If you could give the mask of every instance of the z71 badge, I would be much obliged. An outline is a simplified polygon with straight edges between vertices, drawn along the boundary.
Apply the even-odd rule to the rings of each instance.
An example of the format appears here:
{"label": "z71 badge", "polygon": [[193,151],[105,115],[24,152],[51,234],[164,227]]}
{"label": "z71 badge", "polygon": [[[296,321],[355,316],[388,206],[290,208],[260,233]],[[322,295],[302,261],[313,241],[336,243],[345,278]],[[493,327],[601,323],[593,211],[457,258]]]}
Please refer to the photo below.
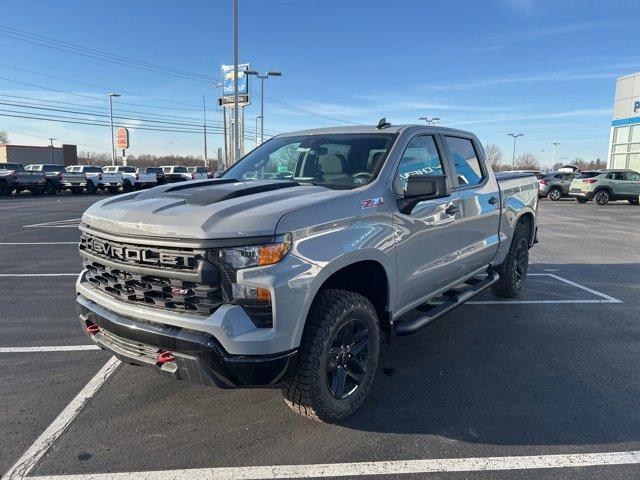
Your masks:
{"label": "z71 badge", "polygon": [[361,203],[361,208],[364,209],[382,205],[384,202],[383,197],[378,197],[371,199],[363,200],[359,203]]}

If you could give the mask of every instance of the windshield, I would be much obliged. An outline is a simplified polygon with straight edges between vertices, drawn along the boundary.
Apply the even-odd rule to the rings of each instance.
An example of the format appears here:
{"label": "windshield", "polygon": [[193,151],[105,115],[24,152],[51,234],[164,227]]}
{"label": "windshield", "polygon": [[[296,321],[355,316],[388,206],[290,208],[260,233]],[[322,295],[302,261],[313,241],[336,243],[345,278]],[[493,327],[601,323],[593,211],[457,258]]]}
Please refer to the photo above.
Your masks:
{"label": "windshield", "polygon": [[394,134],[343,134],[309,135],[274,138],[256,148],[222,175],[222,178],[232,178],[240,180],[281,180],[285,179],[336,188],[352,188],[367,184],[376,177],[393,142]]}
{"label": "windshield", "polygon": [[187,173],[187,168],[183,166],[176,166],[178,167],[173,167],[173,173]]}
{"label": "windshield", "polygon": [[1,162],[0,164],[0,170],[23,170],[23,168],[22,164],[6,163],[2,164]]}
{"label": "windshield", "polygon": [[132,173],[136,173],[136,171],[134,167],[128,166],[121,166],[117,168],[119,172]]}
{"label": "windshield", "polygon": [[595,171],[596,172],[583,172],[579,174],[576,178],[580,179],[585,178],[591,178],[599,175],[603,172],[599,172]]}

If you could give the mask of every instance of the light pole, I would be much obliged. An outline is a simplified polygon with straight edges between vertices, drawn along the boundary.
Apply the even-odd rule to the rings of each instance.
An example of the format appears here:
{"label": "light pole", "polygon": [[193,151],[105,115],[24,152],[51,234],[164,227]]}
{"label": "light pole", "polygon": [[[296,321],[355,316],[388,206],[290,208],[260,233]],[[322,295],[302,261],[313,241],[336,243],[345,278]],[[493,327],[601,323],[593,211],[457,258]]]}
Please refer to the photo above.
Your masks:
{"label": "light pole", "polygon": [[440,117],[434,117],[430,118],[426,117],[420,117],[419,120],[422,120],[426,121],[427,125],[434,126],[436,126],[438,121],[442,120],[441,119]]}
{"label": "light pole", "polygon": [[204,147],[204,163],[208,170],[208,161],[207,156],[208,158],[207,149],[207,132],[206,109],[206,98],[204,94],[203,97],[203,125]]}
{"label": "light pole", "polygon": [[258,72],[253,70],[245,71],[245,75],[254,75],[261,80],[261,108],[260,117],[261,121],[260,130],[260,143],[264,143],[264,80],[270,77],[278,77],[282,76],[282,73],[278,71],[267,71],[267,73],[262,75]]}
{"label": "light pole", "polygon": [[233,0],[233,48],[234,70],[233,85],[234,95],[234,156],[233,163],[237,162],[240,158],[240,146],[238,104],[238,65],[239,61],[238,52],[238,0]]}
{"label": "light pole", "polygon": [[514,140],[513,146],[512,165],[512,170],[516,169],[515,168],[515,162],[516,144],[517,138],[525,135],[521,133],[514,134],[516,133],[509,133],[508,136],[512,136]]}
{"label": "light pole", "polygon": [[554,141],[556,142],[552,142],[553,147],[553,163],[555,166],[556,160],[556,149],[560,142]]}
{"label": "light pole", "polygon": [[112,166],[115,165],[116,159],[116,155],[114,137],[114,133],[113,129],[114,127],[113,122],[113,118],[112,97],[120,97],[121,95],[117,93],[107,93],[109,99],[110,121],[111,136],[112,152]]}
{"label": "light pole", "polygon": [[541,149],[541,160],[540,162],[542,168],[543,166],[544,159],[545,149]]}
{"label": "light pole", "polygon": [[[228,142],[227,125],[226,108],[223,103],[224,93],[224,84],[221,80],[220,82],[214,82],[214,87],[220,88],[220,104],[222,109],[223,123],[224,150],[224,159],[222,163],[224,168],[225,170],[228,159]],[[221,169],[221,165],[217,165],[217,169],[218,173]]]}
{"label": "light pole", "polygon": [[259,115],[255,117],[255,143],[256,147],[260,145],[259,141],[258,130],[258,119],[259,119],[263,118]]}
{"label": "light pole", "polygon": [[50,153],[51,161],[52,165],[54,163],[54,159],[53,150],[54,149],[53,142],[54,140],[58,140],[54,138],[50,138]]}

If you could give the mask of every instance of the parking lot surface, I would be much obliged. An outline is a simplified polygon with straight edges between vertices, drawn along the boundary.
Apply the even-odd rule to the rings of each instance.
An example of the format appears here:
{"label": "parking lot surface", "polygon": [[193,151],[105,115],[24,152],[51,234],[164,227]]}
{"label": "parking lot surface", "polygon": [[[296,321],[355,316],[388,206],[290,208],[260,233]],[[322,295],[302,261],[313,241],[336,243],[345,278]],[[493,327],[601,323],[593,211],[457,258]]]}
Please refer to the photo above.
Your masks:
{"label": "parking lot surface", "polygon": [[75,316],[74,283],[81,264],[75,246],[81,212],[100,197],[61,195],[51,198],[24,196],[0,199],[0,255],[0,407],[0,471],[37,477],[72,475],[101,479],[122,471],[122,478],[273,478],[340,476],[358,478],[376,474],[400,478],[495,479],[518,478],[640,478],[640,325],[638,315],[640,300],[640,207],[620,202],[602,207],[570,201],[541,202],[539,217],[539,244],[534,247],[526,292],[516,300],[499,300],[487,292],[413,336],[393,338],[391,345],[384,348],[377,378],[364,406],[342,425],[325,425],[300,418],[286,407],[278,390],[221,390],[175,382],[146,369],[116,364],[106,352],[92,349]]}

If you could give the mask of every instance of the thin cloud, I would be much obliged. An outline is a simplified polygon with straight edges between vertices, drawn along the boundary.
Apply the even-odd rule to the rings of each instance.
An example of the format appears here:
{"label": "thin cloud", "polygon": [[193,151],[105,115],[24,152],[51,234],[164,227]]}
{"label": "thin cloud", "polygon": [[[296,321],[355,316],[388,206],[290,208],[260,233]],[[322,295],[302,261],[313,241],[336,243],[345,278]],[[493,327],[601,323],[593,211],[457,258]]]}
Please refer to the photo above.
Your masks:
{"label": "thin cloud", "polygon": [[499,117],[489,117],[481,119],[476,119],[447,123],[445,124],[448,126],[453,126],[477,124],[520,121],[552,119],[576,117],[605,116],[610,116],[612,112],[611,108],[598,108],[594,109],[580,109],[558,112],[543,113],[523,115],[515,115]]}

